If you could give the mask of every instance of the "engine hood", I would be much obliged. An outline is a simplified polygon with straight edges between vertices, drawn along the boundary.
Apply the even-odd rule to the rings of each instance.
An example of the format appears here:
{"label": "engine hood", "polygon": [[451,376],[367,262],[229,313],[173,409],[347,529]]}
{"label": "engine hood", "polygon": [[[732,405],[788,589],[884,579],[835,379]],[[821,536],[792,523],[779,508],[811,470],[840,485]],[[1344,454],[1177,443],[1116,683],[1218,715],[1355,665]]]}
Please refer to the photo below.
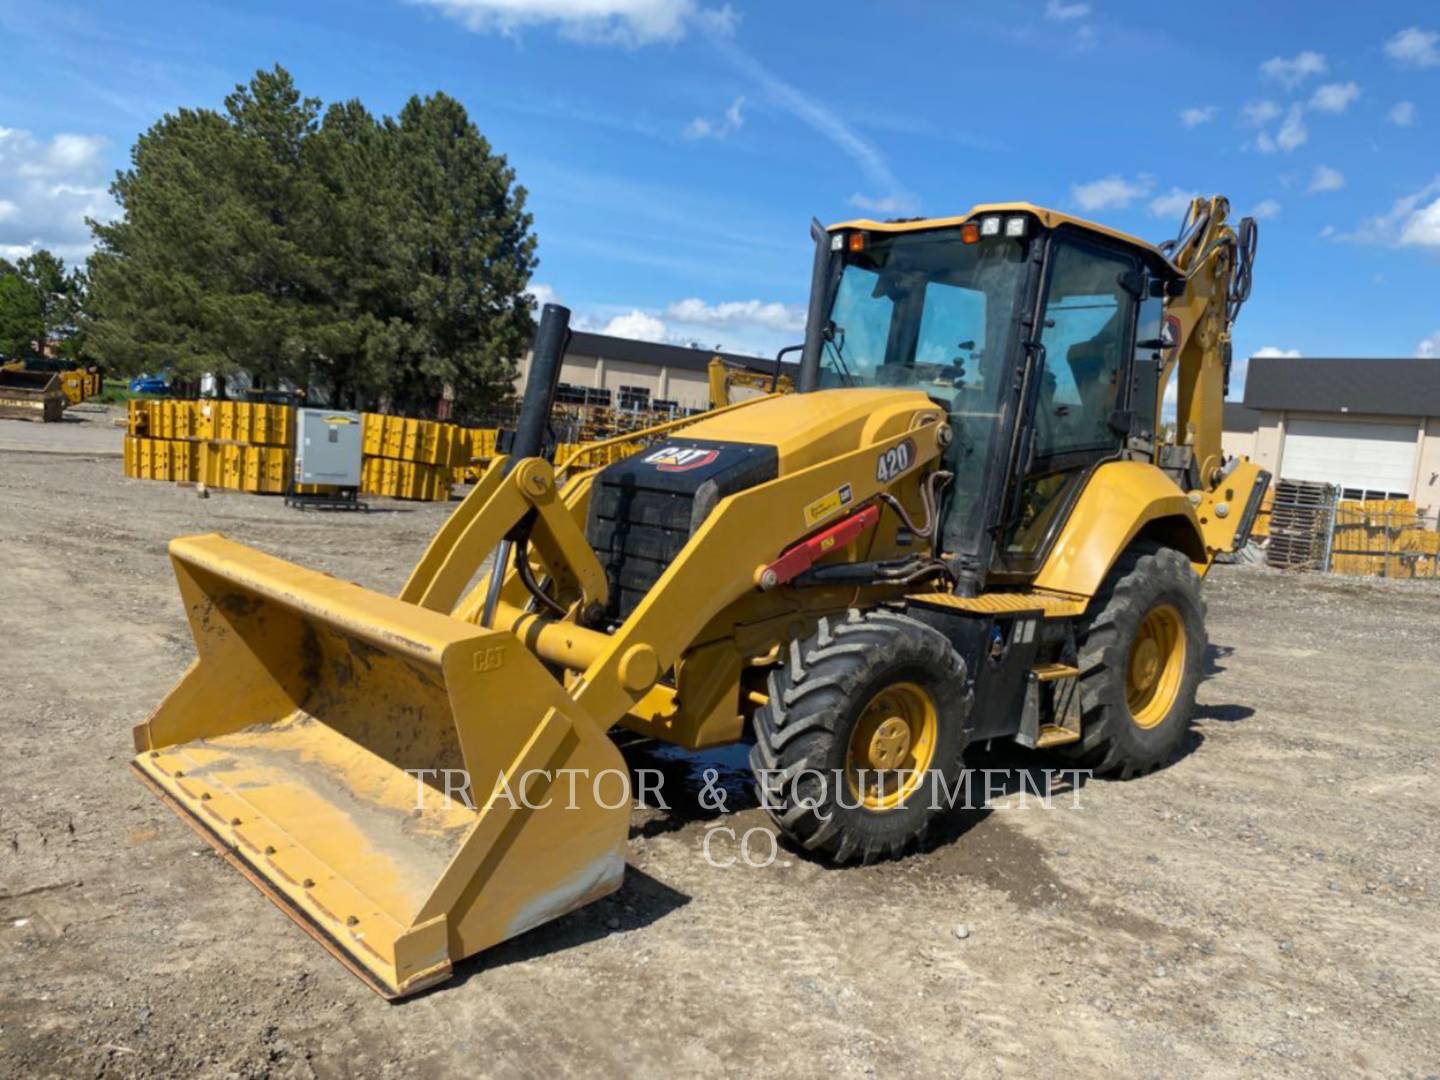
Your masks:
{"label": "engine hood", "polygon": [[676,433],[680,439],[775,446],[781,475],[797,471],[914,427],[923,420],[938,421],[944,418],[943,410],[921,392],[906,389],[858,388],[826,390],[768,398],[703,420]]}

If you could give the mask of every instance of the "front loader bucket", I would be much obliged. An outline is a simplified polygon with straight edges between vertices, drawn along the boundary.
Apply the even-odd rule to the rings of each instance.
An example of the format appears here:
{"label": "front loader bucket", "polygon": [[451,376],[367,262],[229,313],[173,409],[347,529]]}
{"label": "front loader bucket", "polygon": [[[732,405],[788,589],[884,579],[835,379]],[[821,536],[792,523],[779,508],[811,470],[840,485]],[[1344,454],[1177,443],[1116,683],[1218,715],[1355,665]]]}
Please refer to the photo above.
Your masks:
{"label": "front loader bucket", "polygon": [[455,962],[617,889],[624,873],[629,808],[620,791],[626,767],[614,745],[519,640],[270,557],[215,535],[177,539],[169,547],[199,656],[149,720],[135,729],[135,771],[266,894],[381,994],[400,997],[447,978]]}

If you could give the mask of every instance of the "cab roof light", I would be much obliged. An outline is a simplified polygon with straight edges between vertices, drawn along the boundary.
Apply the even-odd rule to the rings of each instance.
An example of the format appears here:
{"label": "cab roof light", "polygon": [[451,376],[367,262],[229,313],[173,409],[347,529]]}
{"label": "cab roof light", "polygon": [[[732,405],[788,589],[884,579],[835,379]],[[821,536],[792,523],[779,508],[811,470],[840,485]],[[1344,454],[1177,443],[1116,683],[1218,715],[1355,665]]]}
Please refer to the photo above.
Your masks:
{"label": "cab roof light", "polygon": [[865,251],[865,234],[860,231],[856,231],[849,234],[847,244],[848,250],[852,253],[859,253]]}
{"label": "cab roof light", "polygon": [[987,216],[981,220],[981,235],[986,237],[999,236],[1001,227],[1001,219],[997,216]]}
{"label": "cab roof light", "polygon": [[836,233],[831,238],[830,246],[831,250],[836,252],[844,250],[845,238],[843,233]]}
{"label": "cab roof light", "polygon": [[961,229],[961,239],[964,244],[973,244],[978,242],[980,238],[980,228],[978,224],[974,222],[970,222],[963,225]]}
{"label": "cab roof light", "polygon": [[1005,223],[1005,236],[1012,238],[1022,238],[1026,235],[1027,229],[1027,221],[1025,217],[1021,216],[1015,216],[1007,219]]}

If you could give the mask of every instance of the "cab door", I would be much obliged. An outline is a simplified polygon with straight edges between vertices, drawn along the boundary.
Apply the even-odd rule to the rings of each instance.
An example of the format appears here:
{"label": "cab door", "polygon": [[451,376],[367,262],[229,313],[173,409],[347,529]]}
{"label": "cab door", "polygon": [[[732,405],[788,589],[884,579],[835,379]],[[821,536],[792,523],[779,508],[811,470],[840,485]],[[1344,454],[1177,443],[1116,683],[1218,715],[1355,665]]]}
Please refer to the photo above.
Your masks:
{"label": "cab door", "polygon": [[1144,291],[1144,271],[1137,255],[1064,233],[1053,237],[1026,383],[1024,423],[1017,442],[1019,483],[1010,496],[994,550],[991,575],[1002,578],[1035,572],[1090,472],[1098,463],[1118,457],[1125,442],[1139,297]]}

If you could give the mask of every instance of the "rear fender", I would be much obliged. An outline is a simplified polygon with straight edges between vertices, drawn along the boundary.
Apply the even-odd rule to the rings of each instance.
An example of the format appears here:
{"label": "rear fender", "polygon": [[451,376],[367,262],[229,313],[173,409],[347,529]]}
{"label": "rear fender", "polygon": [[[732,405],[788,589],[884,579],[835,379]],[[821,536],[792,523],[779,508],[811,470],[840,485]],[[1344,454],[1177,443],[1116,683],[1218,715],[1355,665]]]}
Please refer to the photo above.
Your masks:
{"label": "rear fender", "polygon": [[1207,571],[1214,554],[1207,549],[1200,519],[1188,496],[1164,472],[1150,463],[1125,461],[1107,463],[1096,469],[1078,499],[1035,580],[1034,588],[1085,597],[1094,596],[1121,553],[1137,539],[1153,538],[1183,552],[1201,576]]}

